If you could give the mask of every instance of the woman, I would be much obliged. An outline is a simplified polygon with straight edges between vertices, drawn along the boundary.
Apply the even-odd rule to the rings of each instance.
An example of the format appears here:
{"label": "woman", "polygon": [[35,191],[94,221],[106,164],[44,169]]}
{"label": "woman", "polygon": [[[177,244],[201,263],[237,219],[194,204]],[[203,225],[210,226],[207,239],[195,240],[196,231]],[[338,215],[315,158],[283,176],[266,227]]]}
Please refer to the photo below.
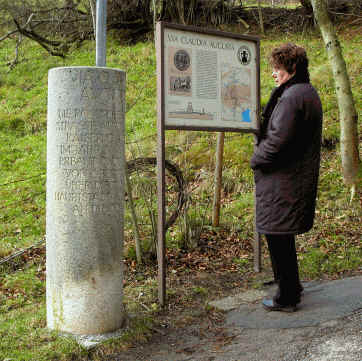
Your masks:
{"label": "woman", "polygon": [[266,309],[291,312],[296,311],[303,289],[299,280],[298,268],[295,244],[295,235],[309,231],[313,225],[319,171],[322,124],[322,107],[318,94],[309,81],[308,60],[305,50],[297,45],[289,43],[274,49],[270,58],[273,74],[277,87],[273,91],[263,113],[263,120],[254,154],[251,160],[251,167],[254,171],[256,190],[256,230],[266,236],[275,279],[278,285],[278,291],[273,298],[263,300],[262,304]]}

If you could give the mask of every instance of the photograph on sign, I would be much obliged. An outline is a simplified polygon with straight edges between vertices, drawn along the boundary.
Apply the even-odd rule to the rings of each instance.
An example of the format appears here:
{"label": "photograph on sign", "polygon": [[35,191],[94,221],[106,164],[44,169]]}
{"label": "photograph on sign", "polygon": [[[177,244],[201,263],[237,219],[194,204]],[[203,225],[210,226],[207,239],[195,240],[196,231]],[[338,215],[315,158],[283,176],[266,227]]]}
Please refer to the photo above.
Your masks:
{"label": "photograph on sign", "polygon": [[253,37],[228,36],[221,32],[213,31],[194,31],[182,26],[173,27],[169,24],[162,27],[163,34],[160,54],[162,58],[157,60],[162,62],[163,110],[163,116],[165,129],[201,129],[247,131],[257,131],[259,122],[259,42]]}

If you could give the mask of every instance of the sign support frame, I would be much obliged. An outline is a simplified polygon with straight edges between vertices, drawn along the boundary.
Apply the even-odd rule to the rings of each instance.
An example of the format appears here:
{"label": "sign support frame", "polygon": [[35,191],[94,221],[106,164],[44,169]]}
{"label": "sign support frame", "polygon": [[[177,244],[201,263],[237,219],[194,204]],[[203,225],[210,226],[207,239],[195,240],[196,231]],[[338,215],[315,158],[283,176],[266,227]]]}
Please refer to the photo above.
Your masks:
{"label": "sign support frame", "polygon": [[[164,106],[164,76],[162,60],[157,62],[157,74],[160,74],[157,78],[157,184],[158,206],[157,239],[158,280],[158,296],[160,305],[164,307],[166,299],[166,281],[165,248],[165,226],[166,222],[165,201],[165,130],[163,116],[162,117]],[[162,45],[164,42],[164,35],[160,26],[156,26],[156,38]],[[161,46],[156,46],[156,59],[162,59],[162,50],[163,50]]]}
{"label": "sign support frame", "polygon": [[[157,69],[157,188],[158,204],[157,243],[158,277],[158,296],[160,305],[165,307],[166,299],[166,264],[165,260],[166,248],[165,243],[166,237],[166,231],[165,226],[166,222],[165,181],[165,130],[193,130],[202,131],[256,133],[260,128],[260,39],[255,36],[235,34],[221,31],[169,23],[161,21],[156,24],[156,47]],[[165,125],[165,91],[164,87],[165,81],[164,46],[165,42],[164,33],[164,28],[169,28],[216,36],[252,41],[255,43],[256,51],[256,109],[256,116],[257,130],[226,127],[198,127]],[[261,239],[260,234],[254,231],[254,269],[257,273],[261,271]]]}

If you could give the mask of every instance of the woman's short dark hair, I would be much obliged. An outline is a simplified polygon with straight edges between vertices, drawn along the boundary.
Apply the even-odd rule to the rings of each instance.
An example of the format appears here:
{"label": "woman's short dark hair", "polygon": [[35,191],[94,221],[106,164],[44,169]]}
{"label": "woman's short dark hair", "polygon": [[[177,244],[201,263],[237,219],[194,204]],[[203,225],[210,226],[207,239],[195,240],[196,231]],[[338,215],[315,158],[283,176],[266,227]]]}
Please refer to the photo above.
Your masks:
{"label": "woman's short dark hair", "polygon": [[305,49],[292,43],[286,43],[274,49],[273,50],[270,56],[270,62],[273,67],[278,68],[284,68],[289,74],[293,74],[295,70],[297,76],[307,77],[309,82],[309,78],[308,65],[309,64],[307,56]]}

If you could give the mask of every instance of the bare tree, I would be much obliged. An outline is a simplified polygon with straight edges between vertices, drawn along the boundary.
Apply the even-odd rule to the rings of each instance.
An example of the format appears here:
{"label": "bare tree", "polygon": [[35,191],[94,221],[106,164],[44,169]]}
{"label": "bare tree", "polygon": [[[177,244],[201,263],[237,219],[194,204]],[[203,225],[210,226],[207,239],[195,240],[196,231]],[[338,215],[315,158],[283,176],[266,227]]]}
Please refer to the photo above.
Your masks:
{"label": "bare tree", "polygon": [[64,57],[72,43],[79,43],[90,37],[93,32],[91,13],[80,1],[67,0],[63,1],[36,0],[32,1],[26,0],[16,0],[12,1],[0,0],[0,11],[2,16],[6,22],[7,34],[0,36],[0,41],[4,40],[15,34],[19,34],[36,42],[52,55]]}
{"label": "bare tree", "polygon": [[358,175],[361,165],[358,148],[358,133],[357,124],[358,118],[352,94],[350,82],[340,44],[333,25],[328,15],[326,0],[311,0],[315,17],[321,31],[330,63],[332,68],[334,77],[340,117],[341,137],[340,136],[341,148],[341,154],[344,180],[347,185],[352,185],[352,199],[358,180]]}

